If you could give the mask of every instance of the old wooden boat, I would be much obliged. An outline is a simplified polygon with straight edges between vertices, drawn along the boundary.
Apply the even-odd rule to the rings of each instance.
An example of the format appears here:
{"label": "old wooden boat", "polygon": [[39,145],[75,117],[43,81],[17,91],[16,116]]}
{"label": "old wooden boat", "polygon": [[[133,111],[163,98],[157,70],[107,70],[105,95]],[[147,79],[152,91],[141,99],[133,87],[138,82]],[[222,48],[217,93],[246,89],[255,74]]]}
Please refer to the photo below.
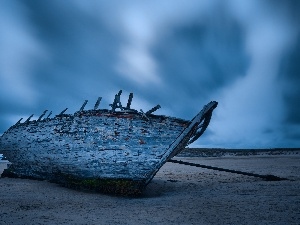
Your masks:
{"label": "old wooden boat", "polygon": [[65,114],[66,109],[54,117],[50,117],[52,112],[45,118],[46,111],[36,120],[31,120],[32,114],[24,123],[20,120],[3,134],[0,139],[0,151],[12,164],[1,176],[28,178],[47,180],[58,183],[68,187],[94,190],[104,192],[129,195],[141,193],[157,172],[168,160],[180,152],[189,144],[195,141],[202,135],[209,123],[213,111],[217,106],[217,102],[213,101],[204,106],[202,110],[190,121],[177,118],[152,114],[161,107],[158,105],[146,112],[131,109],[132,93],[130,94],[126,107],[122,106],[120,99],[122,90],[115,97],[110,109],[98,109],[101,98],[97,100],[94,109],[84,110],[87,100],[78,111],[73,114]]}

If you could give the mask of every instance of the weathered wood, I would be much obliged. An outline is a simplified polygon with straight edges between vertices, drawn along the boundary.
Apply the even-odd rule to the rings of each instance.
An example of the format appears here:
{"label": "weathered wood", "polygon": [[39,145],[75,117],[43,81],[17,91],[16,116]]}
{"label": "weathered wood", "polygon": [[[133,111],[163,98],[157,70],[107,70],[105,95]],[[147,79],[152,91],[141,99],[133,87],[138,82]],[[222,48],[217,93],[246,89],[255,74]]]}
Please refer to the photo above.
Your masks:
{"label": "weathered wood", "polygon": [[[32,116],[23,123],[11,127],[0,139],[0,148],[12,165],[6,174],[12,174],[16,176],[50,180],[59,183],[66,184],[64,178],[72,178],[75,183],[80,180],[85,184],[90,182],[92,186],[96,184],[103,185],[109,180],[116,184],[120,181],[123,185],[131,183],[128,187],[143,189],[151,180],[160,167],[171,157],[181,151],[195,133],[200,122],[206,114],[212,111],[216,106],[217,102],[211,102],[191,121],[184,120],[171,117],[140,113],[135,110],[122,110],[118,112],[112,112],[108,110],[82,110],[71,115],[59,116],[37,121],[29,121]],[[112,190],[120,190],[120,188],[108,188]],[[137,192],[128,189],[128,193]],[[63,115],[66,109],[58,115]],[[100,190],[106,189],[101,186]]]}
{"label": "weathered wood", "polygon": [[33,116],[35,114],[31,114],[33,115],[30,115],[24,123],[28,123]]}
{"label": "weathered wood", "polygon": [[99,106],[102,99],[102,97],[98,97],[98,98],[95,104],[94,109],[95,110],[97,110]]}
{"label": "weathered wood", "polygon": [[52,111],[50,111],[50,112],[46,118],[47,119],[52,115]]}
{"label": "weathered wood", "polygon": [[144,114],[149,115],[151,114],[160,108],[162,107],[159,105],[157,105],[151,109]]}
{"label": "weathered wood", "polygon": [[126,109],[130,109],[133,97],[133,93],[130,93],[129,96],[127,104]]}
{"label": "weathered wood", "polygon": [[89,100],[85,100],[79,111],[83,111],[88,101]]}
{"label": "weathered wood", "polygon": [[14,126],[15,126],[19,125],[23,118],[20,118],[16,123]]}
{"label": "weathered wood", "polygon": [[45,110],[38,119],[37,121],[40,121],[46,113],[48,110]]}

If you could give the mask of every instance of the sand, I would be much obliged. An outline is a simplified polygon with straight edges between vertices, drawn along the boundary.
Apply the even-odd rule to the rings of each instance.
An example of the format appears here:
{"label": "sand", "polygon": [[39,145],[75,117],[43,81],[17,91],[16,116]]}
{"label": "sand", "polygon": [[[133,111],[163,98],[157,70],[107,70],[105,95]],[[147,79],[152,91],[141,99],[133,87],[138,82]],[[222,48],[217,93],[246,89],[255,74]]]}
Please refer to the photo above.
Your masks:
{"label": "sand", "polygon": [[[0,224],[144,224],[260,224],[300,224],[300,155],[280,155],[278,156],[262,156],[201,158],[197,157],[190,158],[182,157],[176,159],[197,163],[264,174],[271,174],[291,179],[284,181],[265,181],[259,178],[250,177],[171,163],[166,163],[147,187],[143,196],[137,198],[112,196],[96,193],[84,192],[68,189],[46,181],[38,181],[23,179],[0,178]],[[5,165],[0,162],[0,173]]]}

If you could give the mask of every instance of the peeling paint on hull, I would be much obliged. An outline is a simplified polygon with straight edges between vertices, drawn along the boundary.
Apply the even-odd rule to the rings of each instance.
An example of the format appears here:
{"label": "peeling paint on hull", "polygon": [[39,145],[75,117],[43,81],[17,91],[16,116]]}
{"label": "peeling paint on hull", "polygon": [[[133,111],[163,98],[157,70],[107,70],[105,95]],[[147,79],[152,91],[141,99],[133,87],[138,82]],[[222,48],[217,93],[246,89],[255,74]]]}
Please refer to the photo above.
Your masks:
{"label": "peeling paint on hull", "polygon": [[211,113],[216,106],[217,102],[211,102],[191,121],[184,120],[165,116],[147,115],[147,120],[139,113],[135,111],[129,112],[112,112],[108,110],[86,110],[78,111],[74,115],[66,114],[61,114],[55,117],[36,121],[30,121],[20,124],[14,125],[3,134],[0,140],[0,151],[12,163],[11,167],[4,172],[3,176],[22,177],[47,180],[62,184],[68,187],[88,189],[104,192],[124,194],[137,194],[141,192],[161,167],[169,158],[178,153],[186,146],[193,135],[197,132],[199,124],[204,121],[206,116]]}

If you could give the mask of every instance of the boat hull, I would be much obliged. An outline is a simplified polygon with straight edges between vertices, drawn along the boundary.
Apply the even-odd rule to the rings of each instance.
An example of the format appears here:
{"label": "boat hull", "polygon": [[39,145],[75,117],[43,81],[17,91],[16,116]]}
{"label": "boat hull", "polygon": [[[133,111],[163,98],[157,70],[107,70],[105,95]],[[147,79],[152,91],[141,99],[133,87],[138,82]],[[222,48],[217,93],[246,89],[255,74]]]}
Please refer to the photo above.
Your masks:
{"label": "boat hull", "polygon": [[184,148],[197,129],[197,121],[188,121],[170,117],[150,115],[146,118],[135,112],[128,113],[120,112],[112,112],[100,110],[79,111],[73,115],[60,115],[53,118],[39,121],[32,121],[12,127],[2,135],[0,142],[1,151],[12,164],[10,168],[6,170],[2,176],[19,177],[47,180],[62,184],[69,187],[88,189],[104,192],[126,194],[140,194],[159,169],[170,157]]}

